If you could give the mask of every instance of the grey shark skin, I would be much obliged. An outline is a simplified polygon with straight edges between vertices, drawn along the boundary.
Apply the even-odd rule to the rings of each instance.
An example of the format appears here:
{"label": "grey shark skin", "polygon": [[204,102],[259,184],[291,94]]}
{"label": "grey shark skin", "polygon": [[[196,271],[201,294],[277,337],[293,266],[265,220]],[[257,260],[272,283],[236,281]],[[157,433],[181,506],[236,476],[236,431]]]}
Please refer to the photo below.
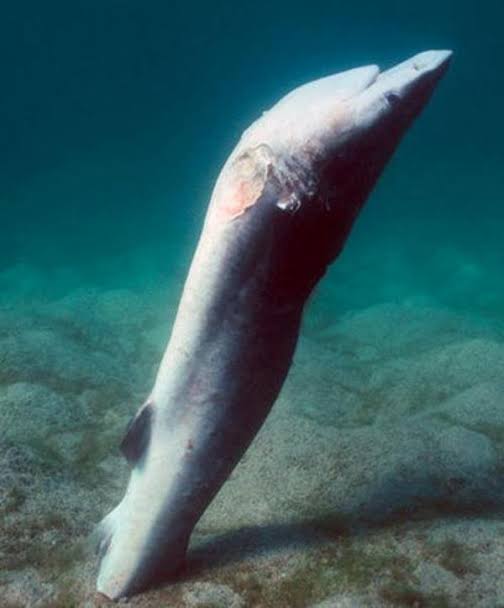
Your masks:
{"label": "grey shark skin", "polygon": [[361,208],[404,132],[423,108],[449,62],[450,51],[426,51],[383,73],[375,66],[359,68],[314,81],[291,92],[246,130],[223,168],[214,189],[201,236],[182,295],[174,327],[151,394],[129,426],[122,448],[132,468],[125,497],[100,525],[98,591],[112,599],[133,595],[175,573],[183,562],[193,528],[258,431],[277,396],[288,372],[297,340],[303,308],[309,294],[340,251]]}

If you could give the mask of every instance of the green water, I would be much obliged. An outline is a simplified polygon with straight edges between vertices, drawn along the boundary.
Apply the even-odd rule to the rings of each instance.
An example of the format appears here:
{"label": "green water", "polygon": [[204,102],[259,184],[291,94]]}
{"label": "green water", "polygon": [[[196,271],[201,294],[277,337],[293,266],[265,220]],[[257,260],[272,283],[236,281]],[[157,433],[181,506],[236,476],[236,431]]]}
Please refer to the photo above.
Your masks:
{"label": "green water", "polygon": [[108,0],[20,2],[0,5],[1,94],[0,99],[0,429],[0,607],[94,606],[95,559],[81,544],[104,514],[120,500],[129,472],[117,448],[127,421],[149,392],[168,334],[214,181],[243,129],[293,87],[322,76],[370,62],[387,67],[425,49],[452,48],[454,61],[427,109],[404,139],[360,217],[343,252],[311,300],[293,370],[266,428],[198,528],[189,579],[134,601],[134,606],[262,606],[266,608],[307,608],[331,596],[349,606],[489,607],[504,605],[502,524],[504,452],[504,174],[502,170],[504,37],[502,3],[437,0],[413,3],[389,0],[353,2],[178,2]]}

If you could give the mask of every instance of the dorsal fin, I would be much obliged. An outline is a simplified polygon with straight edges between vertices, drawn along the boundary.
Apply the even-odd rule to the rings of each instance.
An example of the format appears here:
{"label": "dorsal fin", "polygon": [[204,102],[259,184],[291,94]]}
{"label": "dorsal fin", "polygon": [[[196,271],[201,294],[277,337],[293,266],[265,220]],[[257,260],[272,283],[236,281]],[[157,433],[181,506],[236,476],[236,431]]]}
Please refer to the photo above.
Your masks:
{"label": "dorsal fin", "polygon": [[140,409],[128,424],[125,435],[120,445],[120,449],[128,462],[132,466],[136,465],[143,456],[147,449],[150,440],[152,419],[152,403],[147,401]]}

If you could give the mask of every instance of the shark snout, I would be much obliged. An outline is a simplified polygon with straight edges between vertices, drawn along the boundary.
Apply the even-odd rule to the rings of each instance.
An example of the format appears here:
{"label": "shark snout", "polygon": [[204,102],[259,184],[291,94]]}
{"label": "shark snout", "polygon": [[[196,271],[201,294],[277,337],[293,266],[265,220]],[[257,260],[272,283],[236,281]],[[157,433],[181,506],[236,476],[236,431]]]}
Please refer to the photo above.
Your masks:
{"label": "shark snout", "polygon": [[402,62],[380,74],[380,80],[394,76],[403,77],[410,75],[435,72],[439,70],[443,70],[447,67],[453,54],[451,50],[430,50],[418,54]]}
{"label": "shark snout", "polygon": [[[354,137],[360,138],[362,132],[369,132],[370,136],[375,132],[389,132],[388,138],[391,144],[399,138],[408,128],[412,121],[422,110],[427,103],[438,82],[448,67],[452,54],[450,50],[432,50],[418,54],[403,62],[391,68],[379,73],[373,82],[357,95],[350,100],[353,114],[351,131]],[[381,142],[387,141],[383,136],[379,135]]]}
{"label": "shark snout", "polygon": [[399,96],[403,96],[407,94],[411,88],[417,86],[422,83],[427,83],[432,86],[436,83],[446,70],[448,66],[452,55],[452,51],[446,50],[435,51],[431,50],[418,54],[403,62],[381,73],[377,79],[374,87],[378,92],[383,91],[392,91]]}
{"label": "shark snout", "polygon": [[394,90],[399,95],[410,84],[426,78],[435,81],[442,75],[448,66],[453,52],[449,50],[430,50],[418,54],[403,62],[382,72],[377,65],[370,65],[345,71],[319,80],[309,84],[306,88],[305,102],[309,95],[320,100],[325,97],[331,96],[333,100],[338,102],[352,100],[368,92]]}
{"label": "shark snout", "polygon": [[334,103],[349,102],[369,93],[385,91],[394,88],[399,95],[408,85],[424,78],[436,80],[442,75],[448,66],[452,53],[448,50],[430,50],[418,54],[382,72],[377,65],[369,65],[348,70],[318,79],[296,89],[282,99],[274,109],[277,114],[295,108],[300,108],[315,105],[319,107],[325,103]]}
{"label": "shark snout", "polygon": [[391,68],[380,73],[374,82],[356,98],[355,103],[361,118],[366,115],[367,123],[378,119],[380,115],[394,113],[398,120],[403,116],[415,115],[420,111],[432,92],[435,86],[448,67],[452,54],[449,50],[432,50],[418,54],[403,62]]}

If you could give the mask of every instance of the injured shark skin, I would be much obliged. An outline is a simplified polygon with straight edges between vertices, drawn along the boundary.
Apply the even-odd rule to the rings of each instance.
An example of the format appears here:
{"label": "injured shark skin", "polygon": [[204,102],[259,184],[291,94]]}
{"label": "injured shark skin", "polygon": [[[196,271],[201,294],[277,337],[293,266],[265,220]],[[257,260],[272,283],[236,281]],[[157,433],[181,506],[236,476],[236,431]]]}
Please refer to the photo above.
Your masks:
{"label": "injured shark skin", "polygon": [[426,51],[383,73],[375,66],[360,67],[315,81],[293,90],[246,130],[222,170],[214,189],[200,239],[187,279],[172,332],[152,392],[130,424],[121,447],[131,467],[130,481],[121,503],[98,525],[99,572],[97,590],[112,599],[133,595],[174,575],[183,563],[192,530],[253,439],[268,414],[282,386],[291,363],[307,298],[330,264],[341,251],[357,215],[405,131],[426,104],[449,63],[450,51]]}

